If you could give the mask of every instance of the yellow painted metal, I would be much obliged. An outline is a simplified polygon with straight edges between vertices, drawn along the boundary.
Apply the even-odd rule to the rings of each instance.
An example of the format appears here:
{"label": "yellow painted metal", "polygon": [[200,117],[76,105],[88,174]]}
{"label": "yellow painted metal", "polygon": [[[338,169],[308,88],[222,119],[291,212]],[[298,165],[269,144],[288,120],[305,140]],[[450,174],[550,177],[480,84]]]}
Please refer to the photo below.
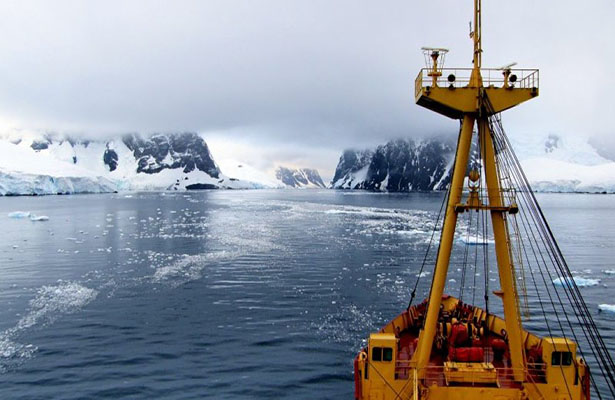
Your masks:
{"label": "yellow painted metal", "polygon": [[[445,379],[445,367],[452,364],[439,365],[429,365],[419,371],[414,362],[401,360],[395,352],[396,369],[381,370],[381,366],[369,361],[367,352],[363,351],[358,356],[358,368],[362,390],[359,399],[364,400],[376,398],[384,400],[397,400],[401,399],[466,400],[479,398],[494,399],[553,400],[587,400],[583,392],[583,381],[588,379],[588,370],[582,358],[574,358],[576,351],[576,344],[568,339],[558,338],[541,338],[526,331],[521,332],[525,349],[536,347],[543,347],[543,362],[528,363],[520,374],[528,377],[521,384],[514,379],[514,370],[508,366],[495,368],[498,383],[486,382],[486,376],[481,375],[480,370],[489,368],[479,363],[455,363],[459,365],[468,365],[477,373],[469,373],[450,380]],[[374,340],[369,347],[383,346],[396,342],[395,332],[406,329],[411,321],[405,311],[387,324],[381,331],[370,338]],[[506,321],[475,306],[474,314],[490,332],[499,332],[506,327]],[[552,352],[557,351],[572,351],[573,365],[561,367],[550,365]],[[443,311],[451,312],[459,302],[455,297],[443,297],[441,304]],[[565,379],[562,374],[563,370],[567,374]]]}
{"label": "yellow painted metal", "polygon": [[436,331],[436,326],[446,280],[457,220],[457,214],[453,207],[461,201],[463,185],[470,149],[473,129],[475,120],[471,114],[467,114],[464,118],[459,136],[453,176],[451,182],[447,209],[441,236],[440,247],[438,253],[424,328],[419,335],[418,347],[413,356],[412,360],[416,362],[419,370],[428,364]]}
{"label": "yellow painted metal", "polygon": [[481,0],[474,0],[474,30],[471,35],[473,40],[474,46],[473,65],[475,70],[480,70],[482,61],[482,9]]}
{"label": "yellow painted metal", "polygon": [[[507,227],[506,214],[518,212],[517,204],[507,204],[503,201],[494,144],[489,127],[489,117],[538,96],[538,70],[482,69],[481,0],[474,0],[474,29],[471,35],[474,45],[472,68],[444,70],[436,52],[432,53],[432,66],[419,72],[415,82],[415,100],[417,104],[451,118],[462,120],[448,199],[431,289],[422,327],[411,360],[399,356],[406,353],[397,348],[397,334],[408,327],[408,321],[415,321],[403,312],[378,333],[371,336],[367,352],[360,353],[357,362],[360,384],[360,399],[405,399],[464,400],[482,398],[493,400],[587,400],[582,388],[587,388],[589,371],[584,361],[576,356],[576,344],[568,339],[548,338],[542,339],[524,330],[521,322],[514,270]],[[490,363],[461,363],[448,361],[438,365],[429,364],[440,312],[453,311],[459,300],[444,295],[458,213],[470,210],[488,210],[491,215],[501,290],[494,291],[504,304],[504,319],[475,307],[473,311],[476,323],[488,331],[503,336],[508,344],[511,365],[496,368]],[[485,174],[488,204],[472,190],[466,201],[462,202],[462,192],[475,124],[477,125]],[[387,345],[394,348],[393,363],[372,361],[373,348]],[[526,361],[526,351],[542,348],[542,359]],[[566,358],[566,365],[553,365],[558,358]],[[449,80],[442,77],[448,75],[456,77]],[[516,79],[512,78],[513,73],[521,75]],[[559,354],[569,352],[571,356]]]}
{"label": "yellow painted metal", "polygon": [[432,84],[435,88],[437,85],[438,78],[442,75],[442,72],[438,70],[438,62],[439,54],[437,51],[433,51],[431,55],[433,66],[432,70],[429,74],[432,78]]}
{"label": "yellow painted metal", "polygon": [[[558,338],[548,337],[543,340],[543,357],[547,365],[546,373],[547,381],[552,384],[560,385],[564,387],[574,388],[574,384],[579,378],[575,379],[576,375],[575,367],[576,353],[577,344],[566,338]],[[558,351],[559,355],[569,353],[569,357],[570,363],[553,363],[554,360],[553,353]]]}
{"label": "yellow painted metal", "polygon": [[538,88],[530,87],[532,88],[509,88],[505,89],[496,87],[486,87],[484,90],[491,103],[493,109],[493,113],[498,113],[504,111],[524,102],[532,99],[538,96]]}
{"label": "yellow painted metal", "polygon": [[[465,176],[472,128],[477,117],[479,131],[485,145],[482,150],[485,161],[485,168],[494,233],[496,240],[496,248],[506,321],[506,329],[510,343],[511,359],[515,370],[523,372],[525,361],[521,338],[521,328],[513,268],[510,255],[508,236],[503,212],[497,209],[505,207],[501,199],[499,181],[495,159],[495,150],[490,135],[484,135],[488,130],[488,115],[483,104],[483,96],[493,95],[497,105],[491,104],[492,108],[506,109],[536,96],[538,89],[484,88],[481,73],[482,44],[481,37],[481,0],[475,0],[473,41],[474,47],[473,66],[467,86],[461,88],[423,87],[421,78],[420,91],[417,83],[417,104],[453,118],[463,117],[462,133],[458,144],[455,167],[452,178],[450,195],[444,223],[424,328],[420,333],[418,349],[413,358],[417,363],[418,368],[425,367],[428,363],[440,305],[447,273],[457,217],[455,206],[461,202],[461,183]],[[521,372],[517,372],[515,378],[522,381],[523,377]],[[464,130],[470,132],[469,137],[463,137]]]}
{"label": "yellow painted metal", "polygon": [[[390,382],[394,380],[395,371],[397,359],[397,346],[398,340],[394,334],[388,333],[372,333],[370,337],[368,345],[368,356],[370,385],[372,394],[382,393],[383,398],[387,398],[396,391]],[[387,360],[382,359],[383,349],[390,349],[392,354],[391,359]],[[379,359],[374,357],[374,353],[376,348],[380,354]]]}
{"label": "yellow painted metal", "polygon": [[474,384],[476,383],[497,385],[497,372],[492,363],[473,363],[451,362],[444,362],[444,375],[447,385],[454,383],[467,383]]}
{"label": "yellow painted metal", "polygon": [[457,119],[463,118],[464,113],[472,113],[476,112],[478,104],[477,96],[478,92],[476,88],[471,87],[450,89],[446,87],[422,87],[418,95],[416,102],[417,104],[446,116],[450,118]]}
{"label": "yellow painted metal", "polygon": [[[453,119],[461,119],[465,113],[476,113],[478,106],[478,96],[479,90],[475,87],[450,88],[444,87],[421,86],[416,95],[416,103],[424,107]],[[493,113],[499,113],[538,96],[539,93],[538,88],[504,88],[495,86],[484,88],[484,91],[489,99],[493,108]]]}
{"label": "yellow painted metal", "polygon": [[[521,334],[522,329],[516,291],[514,271],[511,258],[510,244],[506,227],[505,214],[500,211],[491,210],[491,216],[495,245],[502,297],[512,366],[516,371],[515,379],[522,382],[524,378],[522,372],[525,367],[525,356]],[[487,191],[490,205],[496,207],[503,207],[503,202],[495,155],[495,150],[489,126],[489,120],[485,117],[481,117],[478,121],[478,131],[480,138],[482,156],[485,166],[485,177],[487,185]]]}
{"label": "yellow painted metal", "polygon": [[[493,388],[479,387],[442,387],[438,386],[428,388],[428,399],[435,400],[476,400],[518,400],[527,399],[524,395],[522,390],[516,389]],[[540,397],[533,397],[533,399],[540,399]]]}

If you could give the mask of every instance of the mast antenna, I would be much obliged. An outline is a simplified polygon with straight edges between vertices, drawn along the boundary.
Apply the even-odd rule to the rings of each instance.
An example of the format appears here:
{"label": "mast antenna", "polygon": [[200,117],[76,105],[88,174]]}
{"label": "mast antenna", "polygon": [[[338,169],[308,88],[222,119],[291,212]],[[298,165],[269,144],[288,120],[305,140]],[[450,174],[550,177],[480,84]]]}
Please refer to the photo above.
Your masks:
{"label": "mast antenna", "polygon": [[482,44],[481,21],[481,0],[475,0],[474,15],[474,31],[472,37],[474,41],[474,58],[473,63],[475,69],[480,69],[481,67]]}

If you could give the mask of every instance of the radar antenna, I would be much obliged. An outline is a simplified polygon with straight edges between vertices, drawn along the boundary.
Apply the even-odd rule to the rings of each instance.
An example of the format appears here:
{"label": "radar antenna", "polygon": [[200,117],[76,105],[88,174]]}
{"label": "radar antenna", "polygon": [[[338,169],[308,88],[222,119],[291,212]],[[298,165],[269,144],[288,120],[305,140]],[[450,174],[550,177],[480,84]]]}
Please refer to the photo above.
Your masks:
{"label": "radar antenna", "polygon": [[437,86],[438,77],[442,76],[442,71],[446,55],[448,53],[448,49],[444,48],[426,47],[422,47],[421,49],[424,55],[425,61],[428,71],[428,76],[432,78],[432,83],[433,87]]}
{"label": "radar antenna", "polygon": [[505,88],[514,88],[514,84],[517,80],[517,76],[514,74],[512,74],[511,68],[517,64],[516,62],[512,62],[497,69],[503,71],[502,73],[504,77],[504,81],[503,86]]}

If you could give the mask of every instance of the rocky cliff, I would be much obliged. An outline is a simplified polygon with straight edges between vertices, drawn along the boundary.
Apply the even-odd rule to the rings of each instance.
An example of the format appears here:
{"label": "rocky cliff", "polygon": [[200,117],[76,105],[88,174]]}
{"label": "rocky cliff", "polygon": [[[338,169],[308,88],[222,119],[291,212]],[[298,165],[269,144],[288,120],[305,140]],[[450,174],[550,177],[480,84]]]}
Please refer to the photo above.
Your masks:
{"label": "rocky cliff", "polygon": [[338,189],[361,189],[379,191],[400,192],[442,190],[446,188],[450,181],[451,170],[454,160],[454,151],[455,145],[452,140],[440,139],[415,140],[411,139],[398,139],[379,146],[374,150],[364,150],[360,151],[350,150],[345,150],[339,160],[331,186]]}

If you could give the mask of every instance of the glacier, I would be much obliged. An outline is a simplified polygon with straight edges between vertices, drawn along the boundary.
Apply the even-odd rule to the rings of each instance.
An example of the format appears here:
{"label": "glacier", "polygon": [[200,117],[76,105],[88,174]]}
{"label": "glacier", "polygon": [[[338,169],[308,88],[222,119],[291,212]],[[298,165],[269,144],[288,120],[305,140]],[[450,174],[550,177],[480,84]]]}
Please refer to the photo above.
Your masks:
{"label": "glacier", "polygon": [[76,139],[61,135],[26,132],[12,132],[0,135],[0,196],[90,193],[104,193],[124,191],[141,191],[211,189],[275,189],[293,187],[246,164],[233,160],[225,160],[220,164],[215,162],[204,139],[199,134],[187,132],[167,134],[156,134],[145,137],[135,134],[101,140]]}
{"label": "glacier", "polygon": [[537,136],[527,135],[511,138],[512,144],[529,179],[534,190],[544,192],[578,192],[601,193],[615,193],[615,162],[601,156],[596,148],[590,144],[588,139],[580,136],[565,136],[550,134],[546,136]]}
{"label": "glacier", "polygon": [[[600,279],[580,277],[581,276],[573,276],[572,280],[573,280],[577,287],[588,287],[595,286],[599,285],[601,281]],[[571,284],[571,279],[568,277],[559,277],[553,280],[554,285],[562,286],[566,286]]]}

